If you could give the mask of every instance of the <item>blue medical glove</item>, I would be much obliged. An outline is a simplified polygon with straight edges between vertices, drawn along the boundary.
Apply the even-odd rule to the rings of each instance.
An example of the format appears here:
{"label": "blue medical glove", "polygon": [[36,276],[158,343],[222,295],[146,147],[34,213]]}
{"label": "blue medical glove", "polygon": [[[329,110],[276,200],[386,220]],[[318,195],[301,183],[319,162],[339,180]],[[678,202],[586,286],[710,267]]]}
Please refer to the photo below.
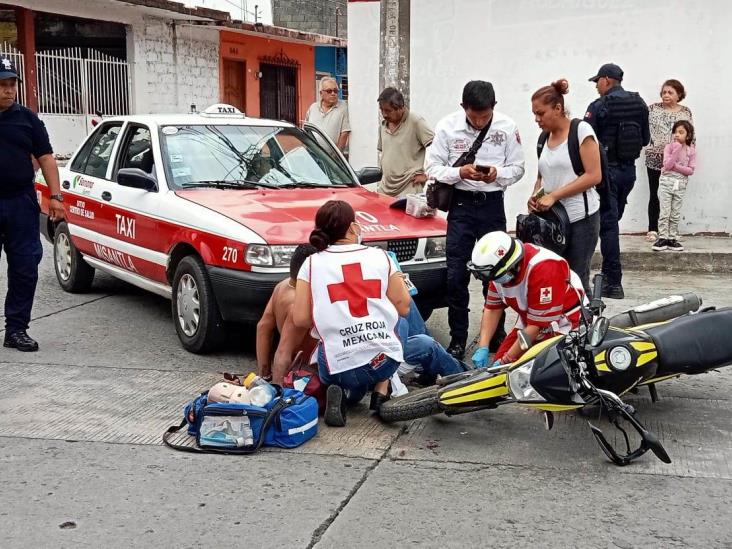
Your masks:
{"label": "blue medical glove", "polygon": [[487,346],[482,346],[477,349],[472,356],[472,362],[476,368],[480,368],[486,366],[488,361],[489,355],[489,350]]}
{"label": "blue medical glove", "polygon": [[497,360],[492,364],[491,368],[495,368],[498,367],[503,366],[503,364],[501,360],[499,360],[501,359]]}

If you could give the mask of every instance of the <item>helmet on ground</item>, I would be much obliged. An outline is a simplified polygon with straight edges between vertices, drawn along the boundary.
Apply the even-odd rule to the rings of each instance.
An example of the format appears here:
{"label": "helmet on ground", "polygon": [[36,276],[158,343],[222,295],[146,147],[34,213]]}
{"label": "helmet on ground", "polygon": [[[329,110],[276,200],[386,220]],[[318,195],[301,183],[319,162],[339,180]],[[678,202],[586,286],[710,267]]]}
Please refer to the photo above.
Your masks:
{"label": "helmet on ground", "polygon": [[517,216],[516,235],[522,242],[534,244],[550,250],[560,255],[565,251],[567,244],[567,238],[570,228],[569,218],[565,209],[561,203],[556,203],[552,208],[544,212],[525,214]]}
{"label": "helmet on ground", "polygon": [[522,260],[524,253],[523,244],[517,239],[502,231],[494,231],[486,234],[478,240],[473,249],[471,259],[468,263],[468,268],[476,278],[485,282],[500,279],[513,270]]}

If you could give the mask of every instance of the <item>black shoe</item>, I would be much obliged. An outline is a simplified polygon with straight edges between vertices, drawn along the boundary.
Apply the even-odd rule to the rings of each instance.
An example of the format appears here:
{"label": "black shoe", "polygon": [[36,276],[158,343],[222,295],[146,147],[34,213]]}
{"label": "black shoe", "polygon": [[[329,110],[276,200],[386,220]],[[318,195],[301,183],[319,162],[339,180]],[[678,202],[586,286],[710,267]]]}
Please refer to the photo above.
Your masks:
{"label": "black shoe", "polygon": [[673,252],[680,252],[684,251],[684,247],[681,243],[674,239],[675,240],[668,240],[667,243],[667,247],[666,249]]}
{"label": "black shoe", "polygon": [[656,241],[652,246],[652,250],[657,251],[663,251],[668,249],[669,241],[670,240],[658,238]]}
{"label": "black shoe", "polygon": [[378,413],[382,404],[390,399],[390,395],[385,395],[376,391],[372,391],[371,396],[370,402],[369,409]]}
{"label": "black shoe", "polygon": [[346,425],[346,403],[344,394],[342,388],[336,385],[330,385],[327,390],[326,397],[326,406],[324,416],[325,424],[331,426],[339,426],[341,427]]}
{"label": "black shoe", "polygon": [[602,293],[602,297],[606,297],[612,299],[624,299],[624,292],[623,288],[621,284],[603,284]]}
{"label": "black shoe", "polygon": [[33,352],[38,351],[39,347],[37,342],[30,337],[25,330],[14,332],[5,335],[4,343],[4,347],[15,348],[20,351],[27,352]]}
{"label": "black shoe", "polygon": [[452,339],[450,344],[446,350],[450,355],[459,360],[463,359],[465,355],[465,342]]}

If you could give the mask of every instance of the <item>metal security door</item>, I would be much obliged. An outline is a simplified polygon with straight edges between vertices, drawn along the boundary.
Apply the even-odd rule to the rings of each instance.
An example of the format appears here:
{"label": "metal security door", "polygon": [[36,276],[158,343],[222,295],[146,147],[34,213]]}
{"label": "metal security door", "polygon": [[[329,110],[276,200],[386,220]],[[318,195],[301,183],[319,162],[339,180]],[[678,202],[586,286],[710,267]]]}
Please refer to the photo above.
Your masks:
{"label": "metal security door", "polygon": [[262,74],[260,81],[260,117],[278,120],[285,120],[297,125],[297,68],[268,64],[260,64],[260,70]]}

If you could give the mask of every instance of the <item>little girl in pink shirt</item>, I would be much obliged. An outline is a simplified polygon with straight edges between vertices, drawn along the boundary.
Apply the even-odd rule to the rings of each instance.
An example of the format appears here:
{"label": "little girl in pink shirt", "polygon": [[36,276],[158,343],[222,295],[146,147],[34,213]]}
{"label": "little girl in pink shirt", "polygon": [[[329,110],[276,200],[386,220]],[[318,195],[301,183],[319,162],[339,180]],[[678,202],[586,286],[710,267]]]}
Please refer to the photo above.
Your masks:
{"label": "little girl in pink shirt", "polygon": [[688,176],[693,175],[696,165],[696,151],[693,145],[694,129],[691,123],[686,120],[679,120],[672,127],[673,141],[664,147],[663,164],[659,181],[659,189],[658,193],[660,205],[658,240],[652,246],[653,251],[660,251],[667,250],[681,252],[684,248],[678,240],[678,225],[680,220],[682,204],[688,181]]}

